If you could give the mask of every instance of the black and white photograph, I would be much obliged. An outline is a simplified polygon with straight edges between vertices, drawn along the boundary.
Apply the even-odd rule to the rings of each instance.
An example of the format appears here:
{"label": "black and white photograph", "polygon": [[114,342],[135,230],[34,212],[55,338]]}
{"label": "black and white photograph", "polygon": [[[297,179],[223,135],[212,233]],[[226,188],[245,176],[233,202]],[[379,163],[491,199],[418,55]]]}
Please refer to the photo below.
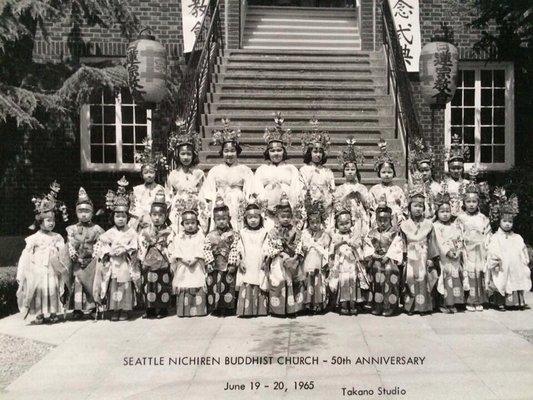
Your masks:
{"label": "black and white photograph", "polygon": [[533,1],[523,0],[0,0],[0,400],[330,399],[412,400],[532,400],[533,396],[533,161],[529,139],[533,139]]}

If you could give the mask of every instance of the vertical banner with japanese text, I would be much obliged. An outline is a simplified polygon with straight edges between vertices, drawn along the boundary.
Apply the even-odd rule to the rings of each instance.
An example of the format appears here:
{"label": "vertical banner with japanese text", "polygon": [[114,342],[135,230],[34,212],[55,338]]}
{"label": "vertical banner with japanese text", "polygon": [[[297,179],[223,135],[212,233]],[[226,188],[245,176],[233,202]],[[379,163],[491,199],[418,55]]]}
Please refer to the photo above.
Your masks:
{"label": "vertical banner with japanese text", "polygon": [[184,53],[192,52],[196,38],[196,37],[200,29],[208,6],[209,0],[182,0],[182,19],[183,33]]}
{"label": "vertical banner with japanese text", "polygon": [[402,50],[406,66],[407,72],[419,72],[419,58],[421,50],[421,38],[419,12],[419,0],[388,0],[391,8],[397,34]]}

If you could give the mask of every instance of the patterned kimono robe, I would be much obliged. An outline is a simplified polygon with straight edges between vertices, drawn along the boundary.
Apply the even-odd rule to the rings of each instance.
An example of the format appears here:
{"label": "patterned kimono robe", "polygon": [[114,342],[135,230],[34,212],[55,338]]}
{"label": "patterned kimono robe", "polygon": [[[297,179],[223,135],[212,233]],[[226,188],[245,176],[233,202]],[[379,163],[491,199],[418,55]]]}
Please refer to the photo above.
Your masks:
{"label": "patterned kimono robe", "polygon": [[[443,303],[447,306],[453,306],[457,304],[464,304],[465,297],[464,286],[468,287],[467,277],[464,275],[460,256],[463,250],[464,245],[461,231],[455,223],[444,224],[439,221],[435,221],[434,227],[436,243],[439,254],[440,273],[437,287],[438,291],[443,297]],[[447,256],[450,251],[455,252],[459,257],[455,259]]]}
{"label": "patterned kimono robe", "polygon": [[499,228],[497,232],[491,237],[489,241],[487,261],[487,269],[489,273],[490,288],[494,290],[495,294],[491,299],[497,305],[503,304],[506,306],[524,306],[525,304],[523,291],[530,291],[532,285],[530,271],[528,266],[529,262],[529,256],[523,239],[520,235],[513,232],[506,232]]}
{"label": "patterned kimono robe", "polygon": [[[368,240],[372,247],[372,257],[368,267],[370,286],[369,301],[375,314],[380,314],[383,312],[397,312],[400,298],[400,274],[399,269],[389,252],[391,245],[398,235],[399,231],[397,227],[392,226],[387,229],[380,231],[377,227],[372,229],[368,235]],[[383,262],[384,257],[389,259]]]}
{"label": "patterned kimono robe", "polygon": [[357,305],[365,302],[365,293],[369,288],[369,280],[363,264],[363,259],[369,256],[372,250],[369,244],[359,228],[354,227],[349,233],[341,233],[337,231],[333,234],[330,246],[330,267],[329,284],[331,291],[335,293],[335,305],[340,309],[355,310]]}
{"label": "patterned kimono robe", "polygon": [[263,316],[268,314],[268,282],[267,277],[263,268],[263,256],[262,249],[265,243],[267,231],[264,227],[256,230],[245,228],[241,229],[236,240],[236,244],[233,248],[234,255],[229,256],[236,260],[236,264],[238,268],[236,284],[236,288],[239,292],[237,307],[237,316]]}
{"label": "patterned kimono robe", "polygon": [[327,305],[327,297],[325,269],[327,267],[329,259],[329,251],[331,240],[331,236],[325,230],[317,233],[311,232],[308,228],[302,232],[301,245],[303,256],[300,272],[301,279],[304,283],[304,304],[305,308],[313,311],[321,311],[325,309]]}
{"label": "patterned kimono robe", "polygon": [[457,217],[461,213],[463,212],[463,202],[462,198],[464,191],[464,189],[469,182],[469,180],[465,179],[455,180],[449,177],[444,180],[450,195],[450,203],[452,215],[453,217]]}
{"label": "patterned kimono robe", "polygon": [[138,243],[139,248],[138,257],[141,264],[142,278],[141,282],[146,308],[167,309],[170,307],[170,299],[172,292],[170,266],[168,250],[171,234],[171,229],[166,227],[158,228],[151,224],[140,231]]}
{"label": "patterned kimono robe", "polygon": [[467,305],[481,305],[488,301],[486,293],[486,266],[487,248],[491,233],[490,222],[488,218],[482,213],[470,214],[463,212],[457,216],[456,222],[462,234],[464,245],[462,254],[463,262],[463,269],[468,278],[468,282],[464,290],[469,290],[467,297]]}
{"label": "patterned kimono robe", "polygon": [[224,232],[216,229],[207,234],[204,245],[206,250],[206,265],[212,265],[213,270],[207,274],[208,308],[209,312],[220,310],[234,311],[236,307],[236,295],[235,291],[236,279],[236,259],[230,259],[230,254],[233,256],[232,248],[236,245],[237,240],[235,232],[231,229]]}
{"label": "patterned kimono robe", "polygon": [[431,312],[434,307],[433,290],[438,279],[437,271],[435,267],[431,268],[427,268],[427,261],[438,255],[435,243],[433,224],[427,219],[417,222],[411,219],[404,220],[400,227],[400,234],[394,241],[389,250],[390,258],[398,262],[402,262],[403,254],[406,254],[406,264],[403,271],[404,277],[403,297],[404,299],[404,309],[408,312]]}
{"label": "patterned kimono robe", "polygon": [[73,296],[71,297],[69,307],[74,310],[87,311],[94,309],[96,306],[92,294],[92,287],[96,265],[96,259],[93,253],[95,245],[104,231],[101,227],[91,222],[86,224],[78,222],[77,224],[71,225],[66,228],[67,236],[67,246],[70,258],[70,267],[73,278],[72,290]]}
{"label": "patterned kimono robe", "polygon": [[359,197],[350,198],[350,207],[352,218],[352,220],[361,219],[362,221],[365,233],[370,227],[370,206],[373,206],[371,196],[367,188],[363,185],[359,183],[352,183],[346,182],[336,188],[334,196],[336,201],[341,201],[351,194],[359,194]]}
{"label": "patterned kimono robe", "polygon": [[150,223],[150,217],[149,217],[151,206],[155,199],[155,195],[161,190],[165,191],[162,185],[155,183],[149,187],[143,184],[133,187],[133,205],[130,211],[130,213],[135,217],[130,219],[128,225],[138,231],[139,231]]}
{"label": "patterned kimono robe", "polygon": [[435,215],[436,211],[436,205],[434,200],[438,193],[441,192],[442,188],[440,184],[432,179],[425,183],[425,189],[424,193],[425,199],[425,217],[428,219],[433,219]]}
{"label": "patterned kimono robe", "polygon": [[297,229],[293,226],[287,227],[277,225],[269,231],[263,250],[266,261],[266,270],[269,280],[269,296],[270,300],[269,309],[271,314],[284,316],[297,313],[303,309],[303,282],[299,280],[299,258],[295,256],[301,255],[301,231]]}
{"label": "patterned kimono robe", "polygon": [[232,228],[237,231],[241,229],[243,223],[239,219],[239,205],[247,196],[253,192],[253,173],[251,169],[245,165],[237,164],[230,166],[226,164],[219,164],[210,169],[210,170],[200,192],[200,197],[210,202],[211,207],[208,211],[212,216],[212,208],[215,202],[217,195],[221,195],[229,209]]}
{"label": "patterned kimono robe", "polygon": [[63,238],[58,233],[38,231],[25,239],[26,245],[19,259],[16,278],[19,285],[17,295],[19,308],[23,313],[27,312],[33,315],[46,315],[62,313],[63,309],[60,299],[64,291],[64,286],[68,281],[68,269],[64,261],[65,245]]}
{"label": "patterned kimono robe", "polygon": [[[182,231],[181,220],[181,214],[184,208],[184,201],[190,194],[194,197],[199,197],[199,193],[205,178],[204,172],[200,169],[194,168],[187,172],[180,168],[170,172],[167,178],[166,187],[166,196],[170,201],[170,207],[169,218],[172,223],[172,229],[177,234]],[[207,229],[208,214],[205,203],[200,197],[198,206],[199,208],[199,215],[198,219],[203,230]]]}
{"label": "patterned kimono robe", "polygon": [[115,311],[122,310],[127,311],[132,310],[135,303],[135,298],[134,293],[135,289],[140,290],[140,280],[141,276],[137,261],[137,253],[138,247],[137,238],[137,234],[133,228],[127,226],[122,230],[113,227],[101,235],[98,241],[96,255],[99,261],[96,266],[95,280],[93,290],[93,297],[99,304],[103,299],[107,299],[107,309]]}
{"label": "patterned kimono robe", "polygon": [[373,186],[372,187],[369,192],[369,207],[371,211],[371,224],[375,219],[375,212],[378,202],[384,194],[387,204],[392,210],[393,225],[399,226],[400,223],[405,219],[405,215],[407,208],[407,202],[404,191],[398,185],[390,185],[386,186],[380,183]]}
{"label": "patterned kimono robe", "polygon": [[303,195],[308,189],[312,194],[313,198],[319,198],[323,199],[325,211],[327,229],[331,230],[334,224],[333,215],[333,197],[335,190],[335,179],[332,170],[321,165],[317,166],[313,164],[309,164],[301,167],[299,171],[301,177],[301,181],[303,185],[300,192],[301,200],[303,200]]}
{"label": "patterned kimono robe", "polygon": [[176,301],[177,317],[188,317],[203,316],[207,315],[207,304],[206,273],[205,262],[206,258],[205,243],[205,236],[200,230],[194,234],[188,234],[183,231],[172,241],[171,258],[173,275],[172,288],[177,297]]}
{"label": "patterned kimono robe", "polygon": [[297,169],[294,165],[283,162],[277,165],[271,164],[263,164],[258,167],[254,175],[254,182],[253,187],[260,200],[266,201],[267,205],[267,211],[265,221],[265,227],[269,229],[273,228],[277,220],[275,212],[275,207],[279,204],[282,193],[286,192],[292,206],[296,204],[301,194],[301,188],[302,184],[300,180],[300,175]]}

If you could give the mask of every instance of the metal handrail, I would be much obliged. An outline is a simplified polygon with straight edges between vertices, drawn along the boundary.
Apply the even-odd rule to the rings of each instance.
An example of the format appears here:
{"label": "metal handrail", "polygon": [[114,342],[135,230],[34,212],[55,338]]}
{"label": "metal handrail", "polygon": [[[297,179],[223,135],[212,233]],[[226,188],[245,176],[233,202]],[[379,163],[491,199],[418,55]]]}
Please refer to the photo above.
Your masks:
{"label": "metal handrail", "polygon": [[184,74],[182,83],[178,92],[178,118],[184,120],[187,132],[191,133],[200,131],[201,121],[201,116],[217,58],[219,54],[220,50],[224,48],[224,41],[222,33],[222,26],[220,16],[219,0],[210,0],[205,13],[204,19],[197,35],[194,46],[189,58],[186,70]]}
{"label": "metal handrail", "polygon": [[[395,138],[399,137],[400,128],[404,134],[406,154],[408,156],[410,145],[417,139],[423,139],[422,132],[414,106],[413,91],[409,78],[400,44],[395,28],[389,1],[383,1],[381,6],[382,16],[382,22],[383,44],[386,54],[387,68],[387,93],[390,94],[392,89],[394,91],[395,109]],[[406,175],[409,171],[408,157],[406,163]]]}

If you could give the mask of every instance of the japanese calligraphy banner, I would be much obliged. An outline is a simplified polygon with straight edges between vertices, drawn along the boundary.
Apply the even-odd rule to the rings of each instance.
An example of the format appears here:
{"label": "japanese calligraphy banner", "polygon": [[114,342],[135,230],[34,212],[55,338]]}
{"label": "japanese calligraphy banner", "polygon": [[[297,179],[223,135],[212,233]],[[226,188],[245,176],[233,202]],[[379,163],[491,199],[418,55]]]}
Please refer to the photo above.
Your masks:
{"label": "japanese calligraphy banner", "polygon": [[184,51],[185,53],[193,51],[193,49],[197,34],[200,28],[207,9],[208,3],[209,0],[182,0],[182,23],[183,29]]}
{"label": "japanese calligraphy banner", "polygon": [[408,72],[419,72],[419,58],[421,50],[421,39],[419,13],[419,0],[388,0],[391,8],[396,30],[402,50]]}

